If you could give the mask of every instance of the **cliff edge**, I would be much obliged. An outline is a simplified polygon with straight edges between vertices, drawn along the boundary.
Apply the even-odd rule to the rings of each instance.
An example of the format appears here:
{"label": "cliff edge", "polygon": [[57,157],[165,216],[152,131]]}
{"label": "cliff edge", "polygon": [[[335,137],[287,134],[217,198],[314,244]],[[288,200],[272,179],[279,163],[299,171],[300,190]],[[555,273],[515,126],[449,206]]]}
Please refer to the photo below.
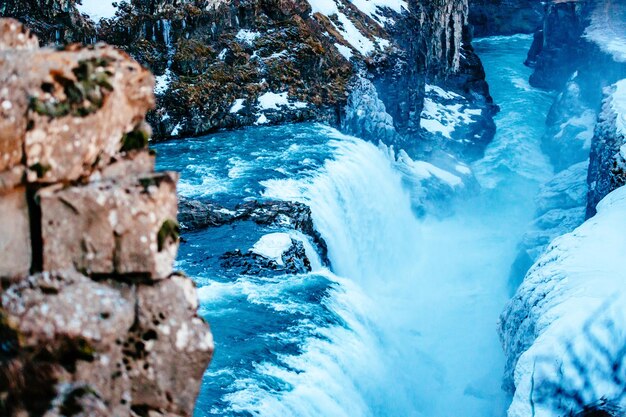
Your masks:
{"label": "cliff edge", "polygon": [[207,324],[197,316],[196,292],[191,280],[172,271],[178,243],[176,173],[154,173],[154,157],[146,147],[151,128],[145,123],[146,112],[154,106],[153,76],[125,54],[103,44],[85,48],[73,46],[60,50],[40,48],[37,39],[16,20],[0,19],[0,216],[4,219],[0,243],[0,416],[191,416],[202,375],[212,356],[213,340]]}

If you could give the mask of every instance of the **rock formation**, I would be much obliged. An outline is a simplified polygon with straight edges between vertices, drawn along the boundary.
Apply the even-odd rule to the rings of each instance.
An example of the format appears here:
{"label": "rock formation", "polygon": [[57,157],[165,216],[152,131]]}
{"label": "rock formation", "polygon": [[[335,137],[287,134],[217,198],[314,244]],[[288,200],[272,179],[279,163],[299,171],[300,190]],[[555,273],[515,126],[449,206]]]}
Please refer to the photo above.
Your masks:
{"label": "rock formation", "polygon": [[626,112],[626,78],[605,89],[605,97],[603,107],[596,126],[590,157],[590,166],[588,174],[589,191],[586,208],[588,218],[596,214],[596,206],[606,195],[620,187],[626,185],[626,140],[626,124],[624,119]]}
{"label": "rock formation", "polygon": [[[412,154],[428,153],[433,147],[446,147],[449,141],[438,133],[420,128],[427,83],[436,84],[464,96],[468,105],[477,112],[466,128],[453,132],[455,144],[480,150],[490,141],[495,129],[492,119],[496,109],[491,102],[482,65],[471,47],[467,0],[400,1],[388,4],[383,1],[367,1],[367,7],[345,0],[318,2],[302,0],[255,0],[233,1],[183,0],[136,0],[120,4],[115,17],[96,22],[96,38],[119,47],[157,74],[157,108],[147,116],[158,138],[199,135],[217,130],[253,125],[311,121],[321,121],[342,127],[350,133],[406,148]],[[26,20],[18,7],[13,6],[1,13]],[[68,1],[67,6],[73,16],[76,5]]]}
{"label": "rock formation", "polygon": [[0,212],[5,223],[0,238],[0,334],[0,416],[191,416],[203,372],[212,356],[213,341],[207,325],[197,315],[196,292],[191,280],[172,271],[178,245],[176,173],[154,173],[154,157],[146,147],[151,128],[145,123],[146,112],[154,106],[154,81],[150,73],[123,53],[103,44],[85,48],[71,46],[63,50],[40,49],[36,38],[15,20],[0,20],[0,194]]}

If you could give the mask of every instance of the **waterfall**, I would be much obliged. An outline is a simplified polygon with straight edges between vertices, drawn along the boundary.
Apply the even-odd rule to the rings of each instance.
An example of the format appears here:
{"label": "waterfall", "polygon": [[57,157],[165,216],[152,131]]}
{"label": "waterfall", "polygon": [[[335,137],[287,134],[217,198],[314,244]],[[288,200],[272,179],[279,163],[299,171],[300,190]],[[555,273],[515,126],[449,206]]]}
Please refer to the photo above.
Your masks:
{"label": "waterfall", "polygon": [[[335,158],[326,162],[324,169],[314,177],[299,181],[287,180],[272,180],[264,182],[267,197],[304,201],[311,206],[316,226],[327,242],[334,271],[313,271],[325,275],[334,282],[333,289],[324,302],[329,310],[337,316],[342,324],[322,330],[323,339],[316,337],[305,341],[303,354],[284,359],[293,372],[274,366],[268,366],[266,372],[281,378],[296,388],[277,397],[255,390],[229,397],[236,409],[255,410],[266,416],[375,416],[388,415],[419,416],[417,393],[410,382],[413,369],[397,369],[393,351],[399,351],[398,340],[387,336],[397,330],[396,324],[387,322],[389,310],[399,303],[410,302],[411,293],[418,290],[418,277],[412,266],[419,256],[420,239],[419,224],[411,210],[410,197],[403,188],[400,175],[395,171],[388,155],[369,142],[345,136],[328,128],[328,134],[338,139],[330,143],[335,149]],[[384,389],[380,381],[389,381]]]}
{"label": "waterfall", "polygon": [[[196,416],[225,415],[368,417],[392,416],[439,417],[502,417],[508,401],[500,387],[504,361],[496,330],[497,319],[508,297],[507,278],[521,239],[536,207],[534,197],[540,182],[551,173],[549,164],[541,152],[542,121],[550,106],[550,95],[530,88],[523,81],[530,71],[522,65],[530,37],[478,41],[477,49],[482,51],[495,97],[502,109],[496,120],[499,132],[483,158],[471,166],[484,189],[449,208],[454,215],[444,219],[434,216],[415,217],[407,184],[420,184],[416,173],[400,171],[391,151],[320,125],[296,125],[224,133],[213,139],[190,140],[184,157],[179,154],[184,145],[162,145],[163,154],[170,153],[170,168],[184,164],[203,166],[228,186],[219,193],[235,190],[276,199],[300,201],[311,208],[315,226],[326,242],[332,271],[318,265],[310,274],[269,279],[254,276],[220,277],[204,253],[232,250],[234,244],[246,249],[249,228],[223,229],[217,243],[213,231],[197,232],[198,245],[182,247],[190,274],[197,274],[207,319],[215,325],[218,347],[215,361],[205,380],[207,389],[201,396]],[[229,162],[233,157],[246,159],[246,168],[232,184],[229,165],[211,158],[220,153]],[[185,168],[186,182],[206,189],[207,175]],[[228,169],[215,169],[216,164]]]}

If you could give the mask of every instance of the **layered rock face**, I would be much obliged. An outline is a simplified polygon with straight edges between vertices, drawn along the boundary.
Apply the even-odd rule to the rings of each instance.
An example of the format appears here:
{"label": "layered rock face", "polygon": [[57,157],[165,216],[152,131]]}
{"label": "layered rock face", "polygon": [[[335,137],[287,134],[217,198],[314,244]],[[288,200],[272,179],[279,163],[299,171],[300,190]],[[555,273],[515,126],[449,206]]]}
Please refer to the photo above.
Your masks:
{"label": "layered rock face", "polygon": [[626,122],[625,118],[626,112],[626,78],[605,89],[605,98],[596,128],[590,158],[591,163],[588,174],[589,192],[587,202],[587,216],[591,218],[596,212],[596,206],[606,195],[620,187],[626,185]]}
{"label": "layered rock face", "polygon": [[0,208],[5,224],[0,240],[0,331],[3,341],[0,351],[0,414],[8,416],[43,415],[124,416],[191,416],[203,372],[212,356],[213,342],[207,325],[196,315],[197,301],[193,282],[171,270],[178,248],[176,173],[154,173],[154,156],[146,149],[150,129],[145,123],[146,112],[154,106],[153,76],[125,54],[105,45],[88,48],[71,47],[64,50],[40,49],[36,38],[17,21],[0,19],[0,113],[0,147],[3,156],[0,166]]}

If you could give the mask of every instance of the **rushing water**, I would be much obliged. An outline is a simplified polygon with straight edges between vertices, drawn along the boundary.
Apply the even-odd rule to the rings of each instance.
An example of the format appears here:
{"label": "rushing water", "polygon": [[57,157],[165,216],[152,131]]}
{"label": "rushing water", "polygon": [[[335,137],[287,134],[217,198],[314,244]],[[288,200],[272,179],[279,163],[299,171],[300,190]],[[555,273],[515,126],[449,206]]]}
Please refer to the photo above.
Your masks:
{"label": "rushing water", "polygon": [[484,62],[494,98],[503,109],[497,118],[498,134],[484,157],[473,166],[484,192],[457,204],[454,216],[441,220],[431,216],[419,220],[411,210],[411,198],[389,154],[371,144],[319,125],[306,125],[260,128],[158,145],[160,167],[182,171],[180,192],[187,197],[210,198],[230,207],[246,198],[275,198],[302,201],[311,207],[316,227],[328,244],[332,270],[318,267],[311,274],[273,278],[233,276],[219,267],[219,256],[228,250],[250,248],[266,230],[247,222],[187,234],[177,264],[198,282],[202,314],[211,323],[216,342],[216,355],[205,377],[196,410],[196,416],[348,416],[501,417],[508,401],[500,387],[503,360],[495,329],[497,317],[507,297],[507,275],[516,254],[516,246],[534,210],[533,198],[539,184],[550,176],[550,166],[538,147],[551,97],[527,85],[528,71],[522,64],[530,37],[480,39],[475,45]]}

